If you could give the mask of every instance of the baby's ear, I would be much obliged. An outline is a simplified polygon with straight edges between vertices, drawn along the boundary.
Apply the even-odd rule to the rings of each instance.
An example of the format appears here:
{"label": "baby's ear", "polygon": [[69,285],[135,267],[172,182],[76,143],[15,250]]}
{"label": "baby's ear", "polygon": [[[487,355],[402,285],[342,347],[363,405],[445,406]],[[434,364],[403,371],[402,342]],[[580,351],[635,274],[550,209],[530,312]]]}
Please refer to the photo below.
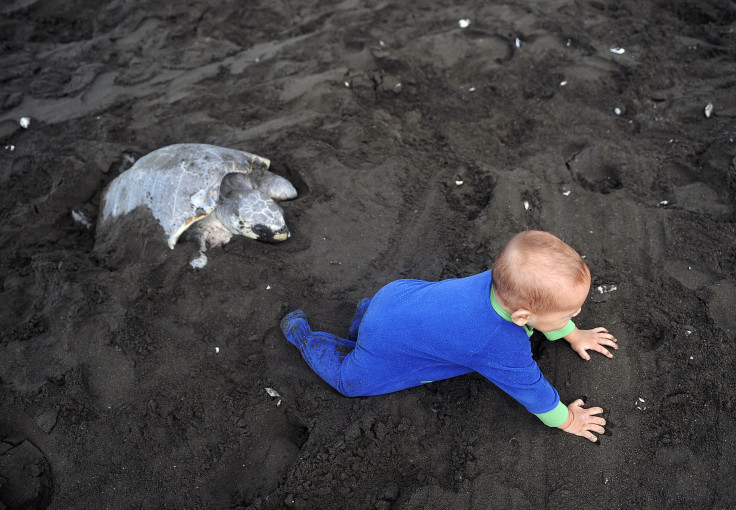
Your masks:
{"label": "baby's ear", "polygon": [[511,315],[512,322],[519,326],[523,326],[527,324],[532,314],[531,312],[525,309],[519,309],[514,312]]}

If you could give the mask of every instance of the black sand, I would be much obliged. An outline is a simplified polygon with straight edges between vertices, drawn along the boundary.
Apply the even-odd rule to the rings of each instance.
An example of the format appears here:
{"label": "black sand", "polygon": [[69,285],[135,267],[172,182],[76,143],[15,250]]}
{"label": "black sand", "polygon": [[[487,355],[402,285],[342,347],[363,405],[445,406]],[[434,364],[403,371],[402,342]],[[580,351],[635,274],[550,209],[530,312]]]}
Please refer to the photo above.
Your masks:
{"label": "black sand", "polygon": [[[0,284],[0,509],[129,509],[280,508],[322,509],[651,508],[736,508],[735,338],[736,250],[735,212],[736,6],[729,0],[484,2],[114,1],[8,0],[2,6],[0,86]],[[545,426],[480,376],[465,376],[381,397],[350,399],[340,396],[315,376],[277,328],[283,313],[303,307],[316,328],[344,335],[356,302],[395,278],[443,279],[482,272],[510,236],[526,227],[552,231],[585,255],[595,280],[579,326],[607,326],[622,344],[613,361],[598,355],[586,364],[565,344],[533,339],[539,365],[567,403],[581,396],[605,409],[611,432],[596,445]],[[72,219],[73,209],[96,221],[103,188],[138,157],[166,144],[198,141],[245,150],[271,158],[274,170],[295,182],[300,198],[283,205],[294,236],[282,244],[265,244],[242,238],[209,252],[210,263],[200,272],[188,267],[198,248],[188,240],[169,250],[156,226],[143,214],[128,219],[111,242]]]}

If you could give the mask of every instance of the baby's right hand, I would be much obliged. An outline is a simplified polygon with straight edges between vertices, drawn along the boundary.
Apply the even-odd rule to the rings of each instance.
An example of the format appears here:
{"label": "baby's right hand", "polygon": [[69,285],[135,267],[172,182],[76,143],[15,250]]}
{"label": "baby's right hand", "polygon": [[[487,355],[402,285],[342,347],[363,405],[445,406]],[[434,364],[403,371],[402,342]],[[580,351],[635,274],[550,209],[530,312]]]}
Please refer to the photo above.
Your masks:
{"label": "baby's right hand", "polygon": [[591,441],[596,443],[597,439],[593,432],[600,434],[605,433],[604,425],[607,423],[603,417],[593,416],[603,413],[603,409],[599,407],[594,407],[587,409],[583,408],[584,403],[582,399],[578,399],[567,406],[569,413],[567,421],[562,425],[558,427],[566,432],[585,437]]}

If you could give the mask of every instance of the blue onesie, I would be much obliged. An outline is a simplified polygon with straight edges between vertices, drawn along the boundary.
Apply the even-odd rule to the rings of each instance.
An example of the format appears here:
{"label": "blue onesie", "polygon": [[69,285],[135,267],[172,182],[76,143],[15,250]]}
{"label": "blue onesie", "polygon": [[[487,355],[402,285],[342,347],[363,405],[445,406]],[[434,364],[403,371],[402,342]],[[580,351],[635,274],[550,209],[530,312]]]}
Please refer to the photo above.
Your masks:
{"label": "blue onesie", "polygon": [[[564,423],[568,415],[567,407],[561,403],[557,392],[544,377],[532,357],[530,340],[532,329],[515,325],[507,312],[499,306],[491,292],[491,270],[470,277],[431,282],[416,280],[397,280],[385,286],[372,298],[360,301],[346,340],[328,333],[312,331],[303,312],[298,310],[284,317],[281,326],[287,339],[298,348],[310,367],[331,386],[345,396],[367,396],[383,394],[475,371],[480,373],[527,408],[549,426],[558,426]],[[545,334],[552,340],[563,337],[575,328],[571,321],[564,329]]]}

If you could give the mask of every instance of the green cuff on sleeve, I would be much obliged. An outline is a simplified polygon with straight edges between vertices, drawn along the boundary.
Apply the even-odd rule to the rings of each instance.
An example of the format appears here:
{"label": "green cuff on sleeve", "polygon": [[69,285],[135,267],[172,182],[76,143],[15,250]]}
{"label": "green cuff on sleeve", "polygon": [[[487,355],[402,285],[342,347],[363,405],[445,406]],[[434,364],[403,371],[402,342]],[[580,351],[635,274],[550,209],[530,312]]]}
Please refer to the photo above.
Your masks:
{"label": "green cuff on sleeve", "polygon": [[565,327],[560,329],[548,332],[543,333],[546,338],[551,341],[554,341],[564,337],[571,333],[576,327],[574,323],[570,320]]}
{"label": "green cuff on sleeve", "polygon": [[568,408],[562,402],[558,402],[558,405],[553,410],[539,414],[535,414],[544,424],[550,427],[558,427],[564,424],[568,417]]}

